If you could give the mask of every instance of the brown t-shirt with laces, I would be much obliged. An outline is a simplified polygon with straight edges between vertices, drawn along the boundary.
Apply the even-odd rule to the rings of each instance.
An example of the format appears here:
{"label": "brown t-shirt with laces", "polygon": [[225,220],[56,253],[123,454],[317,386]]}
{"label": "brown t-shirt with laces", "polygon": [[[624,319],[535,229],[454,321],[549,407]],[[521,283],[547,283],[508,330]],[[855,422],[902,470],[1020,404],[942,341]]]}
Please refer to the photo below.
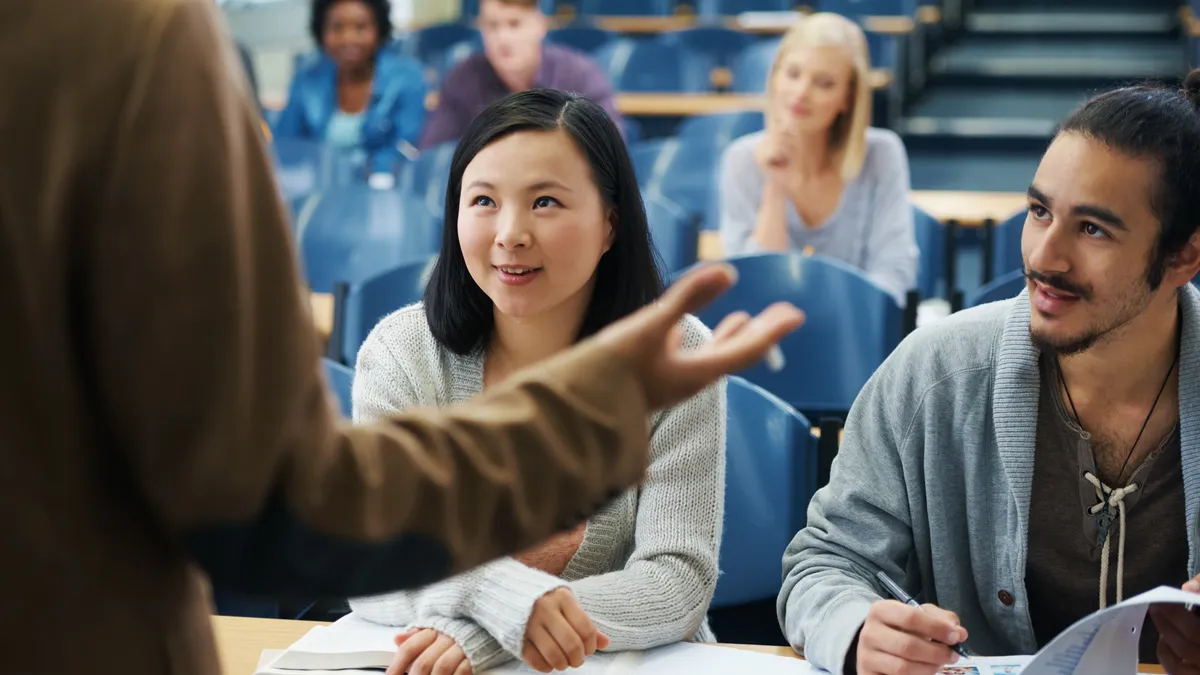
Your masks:
{"label": "brown t-shirt with laces", "polygon": [[[1026,580],[1032,624],[1040,648],[1075,622],[1098,609],[1103,540],[1098,535],[1098,517],[1088,510],[1099,502],[1095,487],[1083,477],[1087,471],[1099,477],[1088,437],[1070,416],[1055,385],[1058,368],[1052,358],[1043,358],[1033,486],[1030,505]],[[1140,487],[1126,497],[1126,527],[1124,551],[1124,599],[1162,585],[1178,587],[1187,581],[1188,544],[1186,531],[1179,431],[1177,426],[1134,471],[1125,484],[1137,483]],[[1111,529],[1107,591],[1108,605],[1116,604],[1119,521],[1115,509]],[[1139,662],[1158,663],[1156,648],[1158,633],[1147,616],[1140,644]]]}

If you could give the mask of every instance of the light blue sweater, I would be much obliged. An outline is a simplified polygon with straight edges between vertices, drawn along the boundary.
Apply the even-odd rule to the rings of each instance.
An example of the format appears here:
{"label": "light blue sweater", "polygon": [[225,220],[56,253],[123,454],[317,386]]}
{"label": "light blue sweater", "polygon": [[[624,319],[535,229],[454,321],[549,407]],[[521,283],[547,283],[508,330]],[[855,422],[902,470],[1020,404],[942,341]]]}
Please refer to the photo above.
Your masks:
{"label": "light blue sweater", "polygon": [[[872,603],[885,596],[874,580],[875,572],[883,570],[923,603],[933,603],[957,613],[970,635],[969,648],[983,655],[1033,654],[1038,651],[1024,581],[1028,548],[1027,536],[1040,386],[1039,355],[1029,336],[1030,310],[1027,292],[1017,298],[961,312],[911,334],[870,379],[853,406],[828,486],[820,490],[809,505],[807,525],[791,542],[783,559],[784,583],[777,607],[787,639],[816,666],[840,673],[849,648]],[[1197,575],[1200,502],[1200,293],[1189,283],[1179,292],[1182,328],[1179,386],[1180,429],[1190,576]],[[1001,591],[1008,591],[1014,600],[1008,607],[998,599]]]}
{"label": "light blue sweater", "polygon": [[[845,185],[840,203],[826,222],[815,228],[806,225],[789,200],[787,215],[790,245],[795,251],[811,245],[817,253],[839,259],[863,271],[872,280],[891,294],[903,305],[905,293],[916,286],[919,258],[912,211],[909,201],[910,185],[907,156],[901,139],[893,131],[871,128],[867,132],[867,151],[860,174]],[[766,179],[756,162],[755,151],[765,132],[759,132],[735,140],[723,153],[720,170],[720,231],[725,256],[761,252],[753,237]]]}

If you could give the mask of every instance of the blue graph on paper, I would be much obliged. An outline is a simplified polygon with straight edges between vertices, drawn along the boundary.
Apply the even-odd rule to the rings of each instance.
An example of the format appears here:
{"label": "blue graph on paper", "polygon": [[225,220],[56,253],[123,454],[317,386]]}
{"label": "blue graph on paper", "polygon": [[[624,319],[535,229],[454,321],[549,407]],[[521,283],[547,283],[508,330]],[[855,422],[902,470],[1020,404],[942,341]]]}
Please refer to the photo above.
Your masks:
{"label": "blue graph on paper", "polygon": [[1106,624],[1101,622],[1084,633],[1079,635],[1077,640],[1072,640],[1072,644],[1051,655],[1045,664],[1046,672],[1058,675],[1074,675],[1084,655],[1098,633]]}

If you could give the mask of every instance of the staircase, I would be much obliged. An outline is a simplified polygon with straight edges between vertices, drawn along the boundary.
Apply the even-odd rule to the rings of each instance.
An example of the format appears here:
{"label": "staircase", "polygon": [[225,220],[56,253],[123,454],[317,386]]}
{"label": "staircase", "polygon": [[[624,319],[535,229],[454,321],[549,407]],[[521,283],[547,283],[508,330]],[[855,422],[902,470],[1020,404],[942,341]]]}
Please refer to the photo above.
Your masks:
{"label": "staircase", "polygon": [[1178,84],[1187,70],[1186,42],[1180,31],[1177,0],[976,0],[963,10],[962,28],[931,47],[924,88],[911,97],[895,126],[904,138],[910,155],[913,189],[939,189],[1025,191],[1056,127],[1081,101],[1098,91],[1128,83],[1150,81]]}

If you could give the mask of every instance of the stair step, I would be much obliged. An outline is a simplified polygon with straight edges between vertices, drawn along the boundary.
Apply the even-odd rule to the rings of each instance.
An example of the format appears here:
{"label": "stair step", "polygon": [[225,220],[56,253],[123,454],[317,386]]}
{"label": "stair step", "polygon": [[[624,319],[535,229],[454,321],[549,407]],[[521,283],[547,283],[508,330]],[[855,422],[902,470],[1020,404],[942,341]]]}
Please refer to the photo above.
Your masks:
{"label": "stair step", "polygon": [[1059,121],[1051,119],[996,117],[992,118],[972,117],[930,117],[918,116],[904,118],[897,126],[897,131],[907,136],[951,136],[961,138],[984,138],[991,139],[1002,138],[1047,139],[1052,137]]}
{"label": "stair step", "polygon": [[1013,152],[999,151],[982,152],[966,150],[959,148],[933,149],[910,148],[908,153],[911,170],[912,189],[925,190],[1011,191],[1024,192],[1032,181],[1042,154],[1042,150],[1034,150]]}
{"label": "stair step", "polygon": [[1083,12],[1075,11],[1033,11],[976,12],[966,16],[965,25],[968,31],[978,34],[1046,34],[1166,34],[1178,29],[1178,19],[1174,13],[1157,11],[1112,12],[1096,11]]}
{"label": "stair step", "polygon": [[1186,73],[1186,51],[1182,41],[1154,39],[1088,40],[1075,39],[1050,41],[1034,38],[1002,38],[989,36],[967,38],[938,52],[931,60],[930,69],[934,76],[966,77],[1021,78],[1036,80],[1059,79],[1078,82],[1084,79],[1102,80],[1175,79]]}

